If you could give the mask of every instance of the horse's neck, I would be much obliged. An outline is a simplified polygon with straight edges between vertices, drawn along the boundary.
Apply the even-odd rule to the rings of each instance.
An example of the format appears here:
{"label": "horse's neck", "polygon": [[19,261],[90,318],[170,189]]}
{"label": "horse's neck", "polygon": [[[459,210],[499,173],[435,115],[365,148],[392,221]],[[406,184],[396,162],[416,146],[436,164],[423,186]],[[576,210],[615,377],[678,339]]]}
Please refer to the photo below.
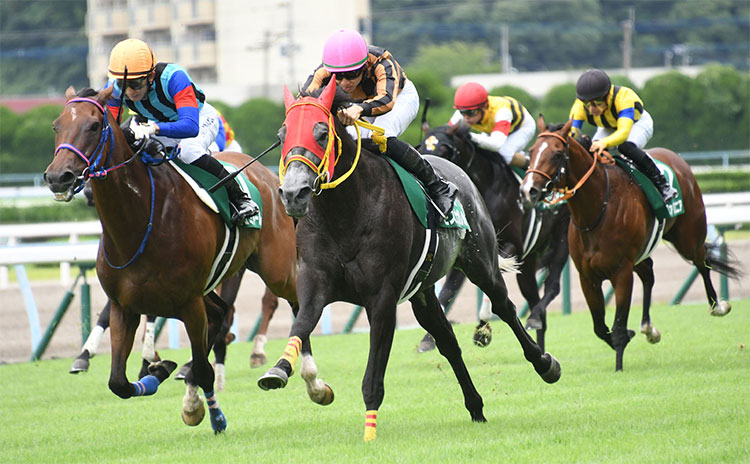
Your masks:
{"label": "horse's neck", "polygon": [[[140,240],[139,232],[133,233],[133,230],[144,230],[149,220],[151,209],[151,181],[145,165],[139,160],[134,160],[129,164],[118,168],[108,173],[105,177],[91,179],[95,203],[103,228],[104,234],[116,241],[118,246],[125,246],[132,241]],[[129,158],[133,153],[118,144],[114,151],[108,167],[116,166]],[[165,199],[154,198],[156,206]],[[166,165],[160,169],[168,169]]]}
{"label": "horse's neck", "polygon": [[[609,179],[605,171],[606,167],[597,161],[595,169],[577,190],[574,196],[567,201],[575,223],[583,227],[599,220],[604,203],[609,198]],[[593,154],[589,153],[584,147],[572,139],[568,150],[569,158],[569,171],[566,186],[570,189],[574,188],[588,173],[594,162]]]}

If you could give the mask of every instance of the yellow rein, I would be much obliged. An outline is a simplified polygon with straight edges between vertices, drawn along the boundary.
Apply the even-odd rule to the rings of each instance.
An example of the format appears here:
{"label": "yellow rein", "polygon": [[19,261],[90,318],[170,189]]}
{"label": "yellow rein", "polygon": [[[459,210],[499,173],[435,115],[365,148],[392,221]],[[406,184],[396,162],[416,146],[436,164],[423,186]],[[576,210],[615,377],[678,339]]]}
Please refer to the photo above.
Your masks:
{"label": "yellow rein", "polygon": [[[554,187],[553,191],[562,194],[552,200],[543,200],[549,204],[553,205],[573,197],[581,186],[586,182],[593,173],[596,167],[597,162],[601,162],[603,164],[612,164],[614,161],[608,152],[603,152],[601,159],[598,154],[594,154],[593,158],[593,162],[590,168],[571,190],[567,187],[562,188]],[[557,138],[567,145],[568,145],[568,141],[564,137],[552,132],[543,132],[538,135],[538,138],[544,136],[552,136]],[[533,172],[541,175],[551,181],[552,177],[545,172],[533,169],[528,169],[527,172]]]}
{"label": "yellow rein", "polygon": [[[314,105],[328,115],[329,137],[322,161],[317,167],[312,161],[305,157],[300,155],[294,155],[284,160],[283,155],[280,160],[279,169],[280,184],[283,185],[284,174],[289,164],[293,161],[301,161],[319,175],[317,179],[327,178],[334,138],[338,141],[338,152],[341,153],[342,147],[342,143],[340,138],[336,132],[334,123],[333,116],[329,109],[315,102],[309,101],[295,103],[287,109],[287,113],[296,106],[303,105]],[[373,133],[371,139],[378,144],[381,152],[385,152],[387,141],[384,135],[384,129],[373,125],[362,120],[359,120],[354,123],[357,134],[357,150],[354,161],[350,169],[336,180],[331,182],[322,182],[317,186],[321,189],[333,189],[345,181],[354,171],[358,163],[361,152],[361,140],[359,127],[369,128]],[[336,158],[334,165],[339,161]]]}

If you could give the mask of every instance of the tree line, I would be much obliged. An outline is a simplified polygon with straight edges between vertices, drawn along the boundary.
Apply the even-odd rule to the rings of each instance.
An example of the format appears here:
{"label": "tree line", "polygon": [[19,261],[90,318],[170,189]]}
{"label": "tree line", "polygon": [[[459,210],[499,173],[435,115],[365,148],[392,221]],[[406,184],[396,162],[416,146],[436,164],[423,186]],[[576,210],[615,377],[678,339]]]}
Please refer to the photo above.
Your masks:
{"label": "tree line", "polygon": [[[707,67],[694,78],[672,71],[655,76],[639,88],[623,76],[611,75],[613,83],[633,88],[643,99],[645,107],[654,119],[655,132],[649,146],[663,146],[679,151],[705,151],[750,149],[750,76],[731,67],[716,65]],[[50,162],[54,149],[54,133],[51,125],[63,109],[58,105],[44,105],[23,114],[16,114],[6,107],[0,106],[0,173],[42,172]],[[283,103],[264,99],[251,99],[234,108],[221,102],[211,102],[220,110],[234,130],[237,139],[247,154],[256,155],[275,142],[285,114]],[[537,99],[518,87],[506,86],[489,90],[491,95],[507,95],[518,99],[535,117],[542,112],[548,122],[565,122],[575,97],[575,85],[571,83],[554,87],[541,98]],[[430,70],[418,69],[406,71],[414,82],[423,101],[429,97],[431,102],[426,120],[433,126],[445,124],[453,112],[453,89],[445,85]],[[418,116],[401,138],[415,145],[421,142],[420,118]],[[281,151],[277,148],[266,155],[262,162],[267,165],[277,165]],[[585,132],[593,134],[594,128],[584,125]]]}

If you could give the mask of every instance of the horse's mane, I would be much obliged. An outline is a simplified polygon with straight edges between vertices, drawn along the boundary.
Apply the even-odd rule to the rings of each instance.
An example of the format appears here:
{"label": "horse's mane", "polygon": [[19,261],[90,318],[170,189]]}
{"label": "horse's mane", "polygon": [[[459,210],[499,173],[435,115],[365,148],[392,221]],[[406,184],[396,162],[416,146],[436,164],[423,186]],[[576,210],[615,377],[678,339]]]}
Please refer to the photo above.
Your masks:
{"label": "horse's mane", "polygon": [[[360,100],[353,99],[350,94],[338,86],[330,109],[334,114],[339,109],[346,106],[348,103],[360,102]],[[321,87],[312,91],[300,90],[299,96],[304,97],[308,96],[318,98],[325,88],[326,87]]]}
{"label": "horse's mane", "polygon": [[[584,134],[579,134],[579,136],[574,138],[575,142],[576,141],[588,151],[591,145],[591,138]],[[546,127],[547,131],[554,132],[558,131],[564,127],[565,123],[557,123],[553,124],[547,124]]]}
{"label": "horse's mane", "polygon": [[97,95],[98,93],[97,91],[91,88],[83,88],[77,92],[77,96],[80,97],[92,97]]}

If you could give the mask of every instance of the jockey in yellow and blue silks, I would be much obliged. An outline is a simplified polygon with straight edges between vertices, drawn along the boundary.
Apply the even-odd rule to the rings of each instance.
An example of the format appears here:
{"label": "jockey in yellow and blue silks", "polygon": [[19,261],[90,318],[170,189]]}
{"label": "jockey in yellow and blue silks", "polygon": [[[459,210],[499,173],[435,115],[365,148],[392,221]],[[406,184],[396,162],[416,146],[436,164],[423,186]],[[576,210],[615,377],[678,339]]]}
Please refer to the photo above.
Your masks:
{"label": "jockey in yellow and blue silks", "polygon": [[653,159],[644,152],[643,148],[653,135],[653,121],[649,113],[644,108],[643,103],[638,95],[628,87],[612,85],[609,77],[605,72],[598,69],[589,69],[581,75],[576,85],[576,99],[570,111],[570,117],[573,121],[571,135],[575,137],[581,133],[583,122],[587,121],[597,127],[590,149],[591,153],[600,154],[607,148],[617,147],[619,152],[634,162],[638,169],[648,176],[659,191],[665,203],[677,195],[677,191],[670,185],[655,165]]}
{"label": "jockey in yellow and blue silks", "polygon": [[526,169],[528,162],[523,151],[535,134],[536,128],[535,122],[527,110],[515,98],[504,96],[490,96],[484,86],[476,82],[469,82],[460,86],[456,91],[454,97],[454,107],[456,111],[449,120],[449,125],[455,125],[463,121],[476,131],[470,133],[472,141],[482,148],[497,153],[503,157],[508,165],[520,167]]}
{"label": "jockey in yellow and blue silks", "polygon": [[[112,96],[106,105],[116,119],[122,102],[133,112],[150,121],[142,124],[131,124],[130,129],[136,140],[147,139],[152,137],[167,146],[179,145],[178,158],[182,161],[199,167],[219,178],[229,175],[224,166],[210,155],[209,146],[216,138],[219,128],[219,116],[216,110],[205,101],[205,95],[192,80],[185,69],[173,63],[157,63],[154,53],[149,45],[139,39],[126,39],[115,45],[110,55],[107,87],[113,86]],[[234,222],[239,222],[259,212],[258,206],[244,193],[236,182],[227,182],[225,186],[230,200],[235,209],[232,217]]]}
{"label": "jockey in yellow and blue silks", "polygon": [[[325,43],[322,62],[308,78],[302,88],[309,92],[325,86],[334,78],[337,86],[342,88],[358,101],[338,111],[337,117],[344,125],[351,126],[360,118],[384,129],[387,140],[387,153],[389,157],[416,177],[423,183],[441,214],[445,217],[450,213],[457,190],[454,184],[439,177],[432,167],[415,148],[398,138],[415,118],[419,108],[419,95],[415,87],[393,56],[385,49],[367,44],[364,38],[356,31],[349,29],[341,29],[332,33]],[[362,140],[370,140],[371,132],[367,129],[360,128]],[[356,132],[352,126],[347,131],[355,138]],[[372,151],[378,152],[377,148],[371,147]]]}

